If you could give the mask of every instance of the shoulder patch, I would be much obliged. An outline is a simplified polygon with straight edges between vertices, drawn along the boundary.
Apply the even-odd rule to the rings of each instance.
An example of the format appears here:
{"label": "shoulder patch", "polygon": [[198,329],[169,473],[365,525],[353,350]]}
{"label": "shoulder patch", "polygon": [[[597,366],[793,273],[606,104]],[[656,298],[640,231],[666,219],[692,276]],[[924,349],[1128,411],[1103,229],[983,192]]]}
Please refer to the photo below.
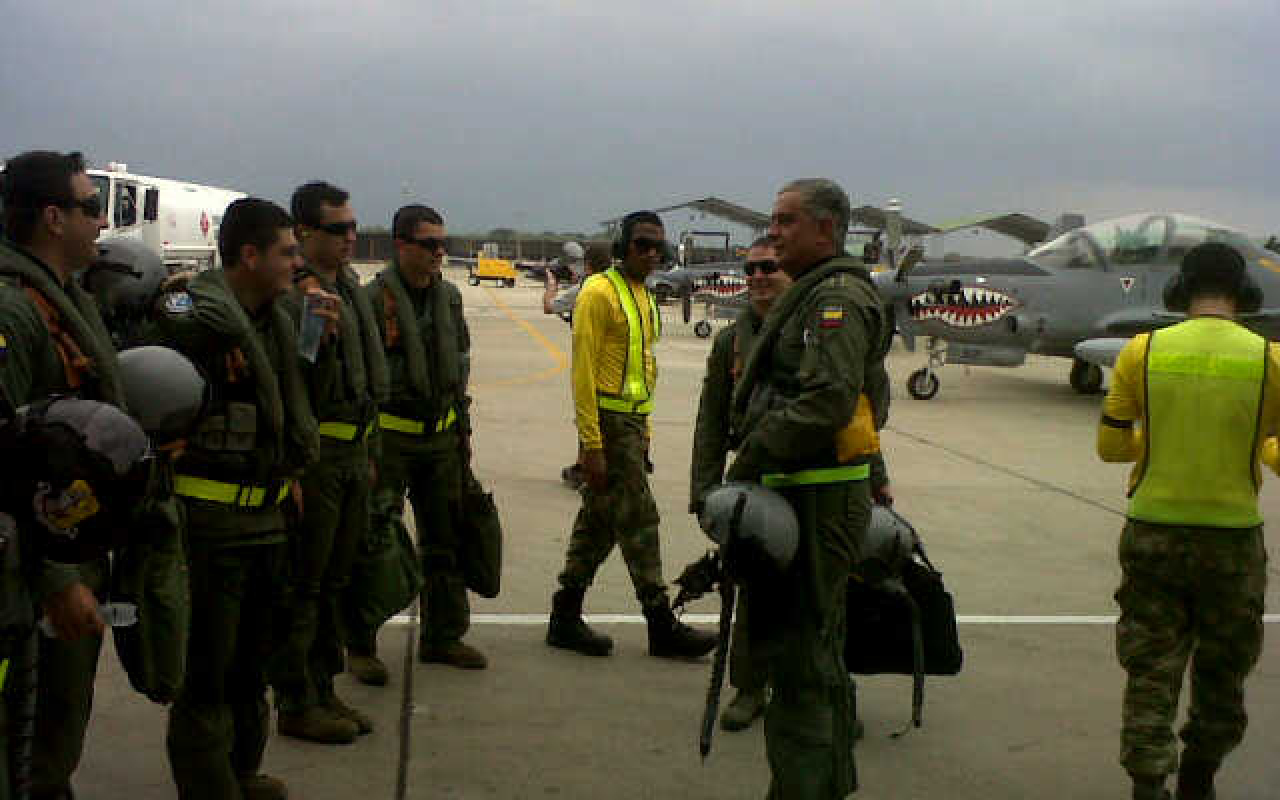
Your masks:
{"label": "shoulder patch", "polygon": [[0,363],[7,357],[8,346],[7,343],[7,339],[4,334],[0,334]]}
{"label": "shoulder patch", "polygon": [[818,311],[818,326],[821,328],[838,328],[843,326],[845,314],[844,310],[838,306],[825,306]]}
{"label": "shoulder patch", "polygon": [[183,291],[181,292],[170,292],[165,295],[163,301],[163,308],[166,313],[175,315],[186,314],[191,312],[193,308],[193,302],[188,292]]}

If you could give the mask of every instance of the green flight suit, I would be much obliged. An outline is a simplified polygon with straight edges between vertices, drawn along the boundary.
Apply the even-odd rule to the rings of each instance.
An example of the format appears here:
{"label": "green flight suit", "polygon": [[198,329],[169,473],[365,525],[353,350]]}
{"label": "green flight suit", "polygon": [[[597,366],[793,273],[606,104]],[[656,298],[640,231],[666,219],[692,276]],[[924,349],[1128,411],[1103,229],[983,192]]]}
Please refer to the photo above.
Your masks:
{"label": "green flight suit", "polygon": [[[708,358],[696,417],[691,465],[690,513],[699,513],[704,494],[722,482],[730,446],[732,397],[734,381],[763,321],[753,308],[747,307],[735,322],[721,330],[714,339]],[[730,651],[730,683],[737,689],[748,692],[762,690],[767,684],[768,662],[757,649],[752,648],[749,633],[749,614],[748,589],[744,586],[739,590]]]}
{"label": "green flight suit", "polygon": [[[390,383],[389,397],[380,414],[382,452],[372,499],[371,545],[399,539],[406,489],[413,508],[423,575],[421,650],[436,649],[460,640],[469,628],[469,601],[458,561],[460,544],[454,518],[462,492],[463,451],[471,432],[467,387],[470,369],[470,339],[460,293],[454,285],[440,277],[427,289],[411,288],[394,260],[365,287],[382,330]],[[356,629],[361,623],[355,614],[350,615],[352,650],[372,654],[376,644],[376,629]],[[353,586],[351,593],[376,591],[377,587]]]}
{"label": "green flight suit", "polygon": [[241,796],[240,781],[259,770],[269,731],[265,671],[275,649],[273,624],[287,580],[286,523],[280,504],[288,482],[315,458],[318,447],[316,428],[298,366],[294,322],[277,302],[250,317],[235,297],[222,270],[209,270],[192,279],[186,292],[167,295],[158,328],[162,341],[189,357],[211,382],[211,411],[188,440],[174,484],[187,509],[191,596],[191,627],[185,684],[170,711],[166,742],[178,795],[185,800],[232,800]]}
{"label": "green flight suit", "polygon": [[[0,334],[6,338],[0,380],[13,403],[19,406],[60,392],[123,406],[114,349],[91,296],[72,283],[63,285],[50,268],[10,241],[0,237]],[[31,787],[36,797],[69,790],[71,774],[79,763],[92,705],[93,686],[102,637],[89,636],[70,642],[38,636],[38,693]],[[78,566],[51,564],[24,567],[35,575],[29,588],[36,606],[50,595],[80,581],[100,595],[106,584],[108,563],[105,557]],[[26,294],[27,287],[38,291],[61,319],[60,326],[88,360],[87,370],[80,375],[81,385],[75,387],[36,303]]]}
{"label": "green flight suit", "polygon": [[[852,730],[853,716],[843,655],[846,586],[870,515],[870,488],[867,480],[844,480],[779,488],[796,511],[802,535],[794,562],[778,583],[752,586],[752,644],[766,651],[773,694],[765,719],[766,748],[772,775],[769,798],[792,800],[843,798],[857,787]],[[766,476],[812,470],[840,470],[835,436],[852,421],[865,376],[883,358],[889,333],[884,307],[867,274],[854,259],[844,255],[816,265],[805,272],[771,310],[740,375],[733,398],[735,415],[742,414],[737,456],[727,479],[765,481]]]}
{"label": "green flight suit", "polygon": [[370,516],[370,460],[376,447],[377,405],[387,394],[387,368],[376,317],[354,271],[345,267],[332,284],[309,267],[297,275],[298,290],[280,301],[295,320],[301,321],[301,297],[312,284],[337,296],[341,304],[338,336],[323,341],[314,364],[299,358],[320,435],[320,458],[306,469],[300,481],[304,509],[290,553],[293,572],[281,650],[273,661],[272,682],[278,707],[286,713],[300,713],[333,695],[333,676],[345,670],[345,638],[340,611],[356,549],[368,536]]}

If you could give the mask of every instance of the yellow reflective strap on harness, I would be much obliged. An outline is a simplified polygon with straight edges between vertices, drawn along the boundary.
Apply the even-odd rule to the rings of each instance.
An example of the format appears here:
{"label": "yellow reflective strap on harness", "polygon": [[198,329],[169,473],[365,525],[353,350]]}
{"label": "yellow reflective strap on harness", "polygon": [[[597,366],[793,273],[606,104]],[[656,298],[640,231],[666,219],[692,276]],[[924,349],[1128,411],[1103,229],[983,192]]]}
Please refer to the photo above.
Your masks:
{"label": "yellow reflective strap on harness", "polygon": [[870,466],[866,464],[806,470],[790,473],[773,473],[762,476],[761,483],[768,488],[781,488],[810,485],[816,485],[867,480],[870,476]]}
{"label": "yellow reflective strap on harness", "polygon": [[280,487],[273,497],[268,496],[269,490],[261,487],[253,487],[192,476],[176,475],[174,483],[174,492],[181,496],[241,507],[260,507],[267,504],[269,499],[271,505],[278,505],[288,494],[288,484]]}
{"label": "yellow reflective strap on harness", "polygon": [[[428,425],[424,421],[409,419],[393,415],[382,411],[379,415],[380,428],[415,435],[423,435],[427,430]],[[434,432],[439,433],[452,428],[457,421],[456,409],[450,409],[444,417],[436,422],[434,426]]]}
{"label": "yellow reflective strap on harness", "polygon": [[[345,441],[354,441],[361,432],[360,427],[349,423],[330,421],[319,423],[318,430],[320,435]],[[365,434],[369,431],[366,427]]]}
{"label": "yellow reflective strap on harness", "polygon": [[3,691],[6,682],[10,659],[7,658],[0,662],[0,691]]}
{"label": "yellow reflective strap on harness", "polygon": [[653,406],[652,397],[636,403],[626,401],[615,397],[604,395],[598,395],[598,408],[605,410],[626,413],[648,414],[652,412]]}

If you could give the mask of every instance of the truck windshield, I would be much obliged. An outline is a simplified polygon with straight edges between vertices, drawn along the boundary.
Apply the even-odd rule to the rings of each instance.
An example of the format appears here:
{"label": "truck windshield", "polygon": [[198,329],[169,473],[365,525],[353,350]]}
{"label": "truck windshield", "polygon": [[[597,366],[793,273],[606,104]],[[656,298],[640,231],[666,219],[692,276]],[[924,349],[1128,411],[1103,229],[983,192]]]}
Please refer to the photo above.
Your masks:
{"label": "truck windshield", "polygon": [[110,182],[108,177],[100,175],[90,175],[89,177],[93,184],[103,205],[104,212],[106,209],[106,205],[109,201],[110,197]]}

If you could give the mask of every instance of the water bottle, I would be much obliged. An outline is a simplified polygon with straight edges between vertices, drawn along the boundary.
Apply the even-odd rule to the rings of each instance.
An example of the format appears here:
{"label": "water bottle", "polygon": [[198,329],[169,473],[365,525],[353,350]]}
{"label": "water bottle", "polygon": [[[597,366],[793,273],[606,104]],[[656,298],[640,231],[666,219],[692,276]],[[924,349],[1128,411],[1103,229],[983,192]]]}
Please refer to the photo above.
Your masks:
{"label": "water bottle", "polygon": [[[113,602],[100,605],[98,609],[99,614],[105,625],[112,627],[130,627],[138,622],[137,606],[133,603],[123,602]],[[47,616],[42,616],[37,626],[42,633],[49,638],[57,638],[57,634]]]}
{"label": "water bottle", "polygon": [[315,312],[324,307],[324,300],[306,294],[303,299],[298,345],[299,355],[311,363],[315,363],[320,345],[325,329],[325,319]]}

